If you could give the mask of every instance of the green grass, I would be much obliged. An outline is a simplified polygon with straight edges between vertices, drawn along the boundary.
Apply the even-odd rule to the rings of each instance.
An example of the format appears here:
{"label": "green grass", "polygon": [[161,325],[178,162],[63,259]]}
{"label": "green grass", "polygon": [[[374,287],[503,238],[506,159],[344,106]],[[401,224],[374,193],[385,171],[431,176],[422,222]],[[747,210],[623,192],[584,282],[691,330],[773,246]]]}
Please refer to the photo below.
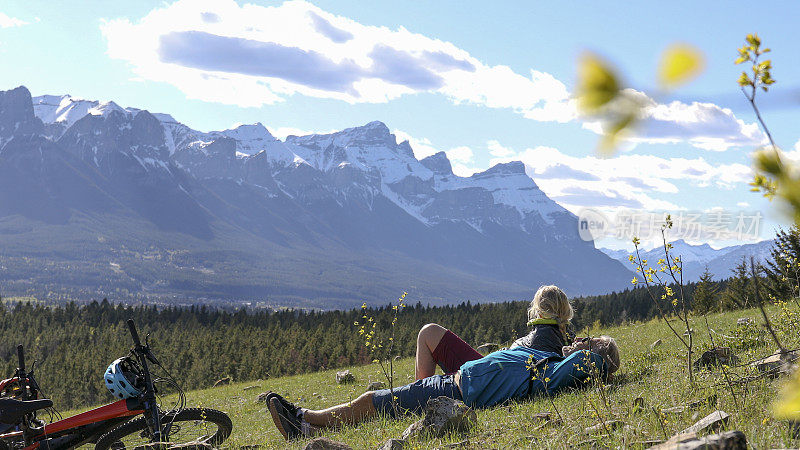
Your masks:
{"label": "green grass", "polygon": [[[553,400],[564,421],[561,425],[540,423],[532,419],[535,413],[548,411],[555,415],[550,400],[543,398],[478,411],[479,425],[467,435],[412,442],[411,448],[431,448],[468,439],[472,448],[566,448],[596,440],[598,445],[610,447],[630,447],[639,442],[672,436],[717,408],[730,413],[728,428],[745,432],[750,444],[757,448],[775,448],[798,447],[800,440],[791,440],[786,422],[773,420],[769,413],[770,405],[780,389],[783,380],[760,379],[735,388],[737,406],[720,370],[697,372],[696,386],[690,386],[686,375],[685,354],[679,342],[662,321],[653,321],[590,331],[594,334],[608,334],[615,337],[621,348],[623,365],[607,392],[608,403],[603,401],[598,387],[558,394]],[[351,385],[336,385],[333,370],[297,376],[243,382],[188,393],[188,405],[220,409],[228,413],[234,422],[234,433],[226,445],[235,448],[246,445],[259,445],[263,448],[302,448],[308,441],[286,444],[274,426],[264,405],[256,402],[257,393],[273,390],[307,408],[321,408],[348,401],[360,395],[370,381],[382,380],[378,365],[351,368],[358,382]],[[758,325],[747,327],[736,326],[737,317],[750,317],[759,325],[762,319],[758,310],[745,310],[707,316],[717,345],[731,345],[743,363],[771,353],[777,348]],[[399,436],[406,427],[419,417],[410,416],[402,420],[377,419],[360,425],[330,432],[325,435],[356,448],[375,448],[388,439]],[[769,310],[786,347],[800,348],[800,311],[793,305],[784,309],[774,307]],[[606,436],[592,436],[582,433],[585,428],[599,423],[600,420],[621,419],[628,427],[616,429]],[[709,332],[702,317],[694,317],[695,344],[699,351],[710,347]],[[661,409],[687,404],[713,395],[717,397],[716,406],[706,404],[679,414],[660,414]],[[413,374],[413,359],[403,359],[396,366],[399,383],[410,381]],[[755,374],[755,368],[737,367],[728,371],[734,379]],[[645,410],[638,412],[633,409],[634,398],[644,398]],[[651,351],[650,344],[660,338],[664,344]]]}

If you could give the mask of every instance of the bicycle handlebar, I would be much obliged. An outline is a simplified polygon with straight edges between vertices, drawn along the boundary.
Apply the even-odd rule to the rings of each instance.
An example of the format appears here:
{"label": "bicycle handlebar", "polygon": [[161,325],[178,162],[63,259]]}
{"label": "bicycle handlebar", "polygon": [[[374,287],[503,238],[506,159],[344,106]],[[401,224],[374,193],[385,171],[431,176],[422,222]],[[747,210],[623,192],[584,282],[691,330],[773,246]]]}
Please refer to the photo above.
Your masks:
{"label": "bicycle handlebar", "polygon": [[22,346],[21,344],[17,346],[17,351],[18,359],[19,369],[23,374],[25,371],[25,362],[23,344]]}
{"label": "bicycle handlebar", "polygon": [[139,347],[141,346],[141,342],[137,331],[133,319],[128,319],[127,322],[128,327],[131,335],[136,346]]}

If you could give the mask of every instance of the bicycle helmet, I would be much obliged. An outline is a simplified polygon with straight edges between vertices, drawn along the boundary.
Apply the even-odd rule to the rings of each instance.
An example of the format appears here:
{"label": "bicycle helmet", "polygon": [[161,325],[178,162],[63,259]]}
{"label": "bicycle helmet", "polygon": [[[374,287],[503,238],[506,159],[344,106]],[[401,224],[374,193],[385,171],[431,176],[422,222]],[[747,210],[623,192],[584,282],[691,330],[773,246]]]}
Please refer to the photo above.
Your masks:
{"label": "bicycle helmet", "polygon": [[141,390],[137,388],[137,380],[141,372],[135,361],[128,357],[122,357],[112,362],[108,367],[104,374],[105,386],[114,396],[123,399],[135,397],[141,394]]}

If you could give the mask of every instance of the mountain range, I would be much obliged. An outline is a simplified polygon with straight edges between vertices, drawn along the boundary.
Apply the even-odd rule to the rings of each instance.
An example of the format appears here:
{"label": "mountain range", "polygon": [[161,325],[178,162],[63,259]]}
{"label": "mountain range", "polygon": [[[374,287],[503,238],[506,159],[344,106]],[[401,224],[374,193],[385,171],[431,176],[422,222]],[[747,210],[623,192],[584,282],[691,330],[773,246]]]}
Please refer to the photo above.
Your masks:
{"label": "mountain range", "polygon": [[[744,259],[748,260],[752,256],[758,261],[764,261],[770,257],[770,251],[775,243],[772,239],[749,244],[731,246],[715,249],[708,244],[692,245],[681,239],[671,242],[672,246],[670,253],[675,256],[680,256],[683,266],[684,281],[697,281],[706,269],[716,280],[728,278],[733,275],[733,270]],[[633,273],[636,267],[628,261],[630,252],[625,250],[615,250],[600,248],[604,253],[626,265]],[[649,250],[641,250],[640,255],[643,260],[647,260],[654,268],[656,262],[665,256],[662,246]]]}
{"label": "mountain range", "polygon": [[345,308],[366,302],[385,303],[405,292],[422,303],[527,299],[540,284],[557,284],[571,295],[601,293],[624,287],[630,278],[626,267],[578,237],[577,218],[545,195],[528,175],[522,162],[502,163],[468,177],[455,176],[443,151],[418,161],[408,141],[399,142],[380,121],[326,135],[291,136],[279,141],[260,123],[211,132],[199,132],[164,114],[66,96],[32,96],[25,87],[0,92],[0,286],[4,295],[34,295],[54,299],[106,296],[115,301],[247,301],[258,305]]}

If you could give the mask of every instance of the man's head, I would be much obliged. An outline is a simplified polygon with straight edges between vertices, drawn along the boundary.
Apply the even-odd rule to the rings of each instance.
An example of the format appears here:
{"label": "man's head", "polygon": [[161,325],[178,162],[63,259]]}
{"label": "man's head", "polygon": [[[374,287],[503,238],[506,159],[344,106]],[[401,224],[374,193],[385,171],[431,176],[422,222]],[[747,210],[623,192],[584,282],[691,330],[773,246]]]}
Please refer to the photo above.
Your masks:
{"label": "man's head", "polygon": [[562,347],[562,351],[565,357],[580,350],[589,350],[600,355],[607,365],[609,375],[618,370],[621,364],[620,357],[620,352],[615,340],[609,336],[601,336],[593,338],[576,338],[571,345]]}

